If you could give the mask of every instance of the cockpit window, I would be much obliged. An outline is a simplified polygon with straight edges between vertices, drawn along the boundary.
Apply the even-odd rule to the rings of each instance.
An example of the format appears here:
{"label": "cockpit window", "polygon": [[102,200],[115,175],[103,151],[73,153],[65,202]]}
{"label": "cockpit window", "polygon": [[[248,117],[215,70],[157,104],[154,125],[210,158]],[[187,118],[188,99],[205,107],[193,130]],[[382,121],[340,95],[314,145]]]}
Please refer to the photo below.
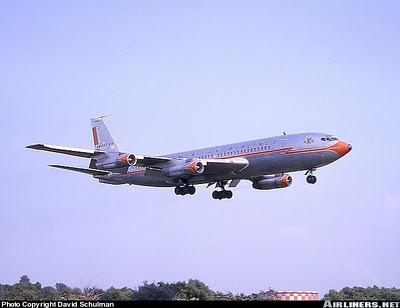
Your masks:
{"label": "cockpit window", "polygon": [[337,137],[333,136],[325,136],[327,137],[323,137],[322,136],[321,141],[338,141],[339,139]]}

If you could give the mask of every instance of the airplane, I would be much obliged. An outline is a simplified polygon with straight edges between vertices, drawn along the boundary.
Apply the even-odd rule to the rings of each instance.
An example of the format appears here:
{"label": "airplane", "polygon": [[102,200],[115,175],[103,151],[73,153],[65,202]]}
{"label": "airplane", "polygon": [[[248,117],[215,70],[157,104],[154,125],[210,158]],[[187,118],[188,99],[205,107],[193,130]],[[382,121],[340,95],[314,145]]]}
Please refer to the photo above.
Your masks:
{"label": "airplane", "polygon": [[91,122],[94,150],[65,147],[38,143],[26,146],[26,148],[47,151],[91,159],[88,168],[54,164],[48,166],[73,171],[90,175],[101,183],[117,185],[124,184],[160,187],[174,187],[175,195],[194,195],[196,191],[195,185],[205,184],[209,187],[215,185],[215,189],[212,193],[212,197],[219,200],[232,198],[233,191],[225,189],[236,187],[242,179],[252,181],[252,188],[259,190],[268,190],[289,187],[292,183],[292,178],[287,172],[306,171],[306,181],[311,184],[315,184],[317,179],[314,173],[316,169],[334,162],[348,153],[352,150],[352,145],[330,134],[320,133],[311,133],[285,134],[278,136],[200,149],[158,156],[141,155],[125,152],[120,152],[105,124],[102,117],[91,118]]}

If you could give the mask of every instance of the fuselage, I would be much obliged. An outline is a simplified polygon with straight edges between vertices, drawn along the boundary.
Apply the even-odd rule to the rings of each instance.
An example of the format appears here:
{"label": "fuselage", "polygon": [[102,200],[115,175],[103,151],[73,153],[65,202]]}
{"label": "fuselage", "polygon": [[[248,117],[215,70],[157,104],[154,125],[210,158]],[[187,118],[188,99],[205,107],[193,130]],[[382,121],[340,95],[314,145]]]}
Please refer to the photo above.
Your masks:
{"label": "fuselage", "polygon": [[[198,174],[193,176],[188,179],[188,183],[195,184],[207,183],[235,179],[251,179],[259,176],[276,174],[306,170],[312,170],[330,164],[346,154],[351,150],[351,145],[331,135],[323,133],[302,133],[294,134],[284,135],[217,146],[170,154],[160,156],[163,157],[185,160],[202,159],[223,159],[242,158],[248,160],[248,165],[242,172],[235,174],[229,173],[225,174],[209,175]],[[114,174],[109,179],[117,184],[123,183],[148,186],[167,187],[177,186],[168,177],[156,176],[142,167],[130,166],[125,174]]]}

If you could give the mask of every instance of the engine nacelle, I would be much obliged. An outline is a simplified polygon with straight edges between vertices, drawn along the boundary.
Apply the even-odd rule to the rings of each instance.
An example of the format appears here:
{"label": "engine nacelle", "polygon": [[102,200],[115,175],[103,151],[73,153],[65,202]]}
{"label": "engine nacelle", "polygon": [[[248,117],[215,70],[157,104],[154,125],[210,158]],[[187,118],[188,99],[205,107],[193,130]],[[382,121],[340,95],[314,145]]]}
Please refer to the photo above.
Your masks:
{"label": "engine nacelle", "polygon": [[292,182],[292,177],[289,175],[285,174],[281,176],[265,176],[261,179],[256,181],[253,181],[252,187],[255,189],[262,190],[268,190],[273,189],[282,188],[290,186]]}
{"label": "engine nacelle", "polygon": [[123,154],[118,157],[116,162],[123,166],[133,166],[137,163],[137,159],[135,155],[131,153],[126,153],[128,154]]}
{"label": "engine nacelle", "polygon": [[96,163],[96,167],[106,169],[118,168],[125,167],[134,166],[137,162],[137,158],[134,154],[128,153],[127,153],[119,155],[115,160],[115,158],[112,160],[108,159],[102,162],[100,162]]}
{"label": "engine nacelle", "polygon": [[184,177],[203,173],[205,168],[204,164],[201,161],[197,160],[193,160],[193,161],[183,164],[181,164],[170,167],[163,171],[166,175],[173,177]]}

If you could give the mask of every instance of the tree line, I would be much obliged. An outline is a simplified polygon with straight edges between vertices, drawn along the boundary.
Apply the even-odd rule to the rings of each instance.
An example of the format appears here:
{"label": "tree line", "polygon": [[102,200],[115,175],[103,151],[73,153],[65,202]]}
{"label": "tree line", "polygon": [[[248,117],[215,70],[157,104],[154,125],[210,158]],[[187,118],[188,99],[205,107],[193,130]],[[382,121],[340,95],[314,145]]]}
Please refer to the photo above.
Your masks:
{"label": "tree line", "polygon": [[5,300],[102,300],[106,301],[129,300],[222,300],[272,300],[277,299],[275,291],[271,289],[267,291],[262,291],[248,295],[217,292],[213,291],[209,287],[199,280],[193,279],[171,283],[159,282],[155,282],[149,283],[145,281],[142,285],[134,289],[126,287],[120,288],[111,287],[105,290],[95,287],[72,288],[63,283],[56,283],[55,286],[47,286],[43,287],[39,282],[32,283],[27,275],[23,275],[19,282],[12,285],[0,284],[0,299]]}
{"label": "tree line", "polygon": [[400,288],[387,288],[374,286],[372,287],[346,287],[339,291],[334,290],[330,290],[324,297],[324,299],[329,300],[386,300],[390,301],[391,300],[395,301],[400,299]]}
{"label": "tree line", "polygon": [[[39,282],[32,283],[27,275],[21,277],[19,282],[12,285],[4,284],[0,284],[0,300],[102,300],[106,301],[129,300],[225,300],[229,301],[270,300],[278,300],[277,293],[272,289],[250,294],[234,294],[230,292],[226,293],[211,290],[207,285],[200,281],[195,279],[170,283],[160,282],[154,282],[150,283],[146,282],[134,289],[126,287],[120,288],[111,287],[105,290],[95,287],[90,286],[81,288],[76,288],[70,287],[63,283],[56,283],[55,286],[47,286],[43,287]],[[400,300],[400,289],[396,288],[375,287],[346,287],[339,291],[331,290],[321,299],[325,300]]]}

